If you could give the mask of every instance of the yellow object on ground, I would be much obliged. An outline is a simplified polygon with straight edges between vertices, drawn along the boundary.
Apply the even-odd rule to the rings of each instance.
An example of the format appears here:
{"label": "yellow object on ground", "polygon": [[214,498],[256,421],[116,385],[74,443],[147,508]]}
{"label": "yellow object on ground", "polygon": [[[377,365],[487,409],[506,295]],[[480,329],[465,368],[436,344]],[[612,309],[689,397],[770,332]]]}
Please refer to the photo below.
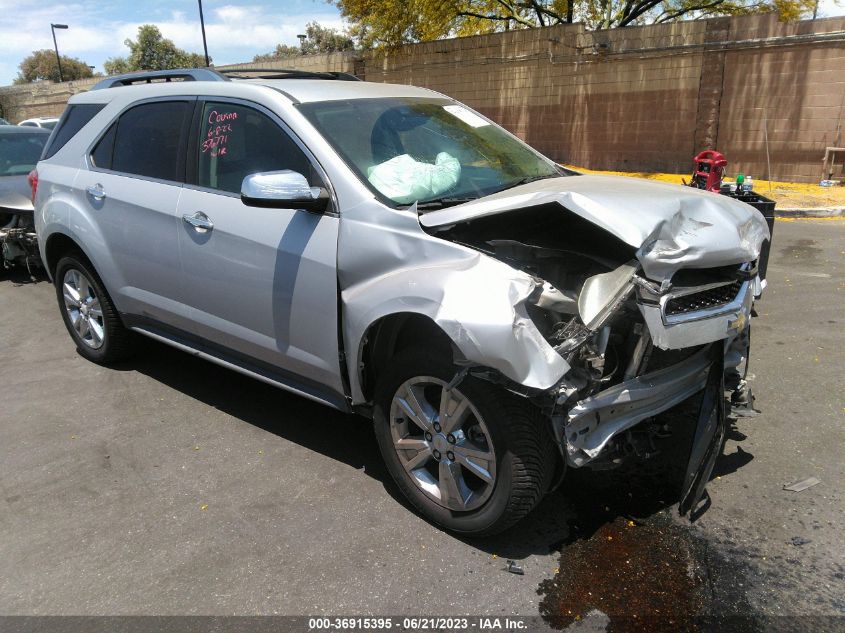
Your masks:
{"label": "yellow object on ground", "polygon": [[[754,191],[775,201],[776,208],[787,209],[811,209],[831,207],[845,207],[845,186],[822,187],[817,183],[795,183],[763,180],[753,177]],[[611,171],[592,170],[572,165],[564,165],[567,167],[583,173],[624,176],[661,181],[682,185],[684,181],[689,182],[691,178],[691,173],[685,174],[623,172]],[[735,174],[727,174],[726,180],[735,180]]]}

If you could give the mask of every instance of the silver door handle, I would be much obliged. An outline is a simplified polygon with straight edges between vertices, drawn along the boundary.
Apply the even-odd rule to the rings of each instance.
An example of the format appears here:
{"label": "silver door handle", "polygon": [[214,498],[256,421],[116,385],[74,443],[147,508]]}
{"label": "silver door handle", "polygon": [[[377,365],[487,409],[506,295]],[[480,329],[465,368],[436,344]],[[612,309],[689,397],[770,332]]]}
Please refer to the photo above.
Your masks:
{"label": "silver door handle", "polygon": [[86,188],[87,193],[96,201],[100,201],[104,199],[106,195],[102,185],[98,183],[96,185],[90,186]]}
{"label": "silver door handle", "polygon": [[188,215],[186,214],[182,216],[182,220],[193,227],[198,233],[204,233],[213,229],[214,225],[205,214],[201,212],[198,212],[192,215]]}

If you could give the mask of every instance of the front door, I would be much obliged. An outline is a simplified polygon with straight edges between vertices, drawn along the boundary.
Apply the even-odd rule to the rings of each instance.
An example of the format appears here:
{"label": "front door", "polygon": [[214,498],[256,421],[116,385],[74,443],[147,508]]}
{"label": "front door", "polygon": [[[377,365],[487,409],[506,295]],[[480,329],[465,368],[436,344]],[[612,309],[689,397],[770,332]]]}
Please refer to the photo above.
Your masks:
{"label": "front door", "polygon": [[336,252],[339,221],[333,211],[318,215],[304,210],[271,209],[246,206],[239,197],[242,178],[253,173],[288,169],[304,174],[314,187],[324,185],[315,165],[274,116],[256,106],[230,101],[199,103],[193,142],[188,146],[189,180],[178,203],[179,244],[183,275],[183,298],[189,306],[196,335],[247,364],[277,370],[289,383],[307,393],[327,389],[342,399],[337,320],[338,310]]}

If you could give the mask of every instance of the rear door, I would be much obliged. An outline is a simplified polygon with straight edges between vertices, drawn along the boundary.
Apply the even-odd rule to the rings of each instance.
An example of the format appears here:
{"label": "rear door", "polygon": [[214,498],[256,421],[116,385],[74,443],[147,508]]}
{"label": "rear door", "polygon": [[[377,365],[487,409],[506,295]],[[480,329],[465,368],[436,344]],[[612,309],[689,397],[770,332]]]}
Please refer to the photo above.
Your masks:
{"label": "rear door", "polygon": [[107,286],[121,312],[182,329],[189,329],[188,312],[181,298],[181,283],[179,265],[177,207],[184,179],[186,143],[195,98],[168,98],[142,102],[124,111],[95,144],[89,158],[89,169],[80,172],[74,185],[97,222],[114,263],[113,269],[101,271]]}
{"label": "rear door", "polygon": [[[278,373],[272,377],[324,399],[343,401],[338,349],[336,248],[339,219],[333,209],[321,215],[302,210],[249,207],[239,197],[243,177],[252,173],[289,169],[305,175],[313,186],[326,186],[324,173],[301,144],[274,114],[258,105],[236,100],[199,101],[188,151],[188,181],[179,202],[179,238],[184,284],[182,289],[197,335],[250,367]],[[198,217],[211,228],[196,227],[190,222]]]}

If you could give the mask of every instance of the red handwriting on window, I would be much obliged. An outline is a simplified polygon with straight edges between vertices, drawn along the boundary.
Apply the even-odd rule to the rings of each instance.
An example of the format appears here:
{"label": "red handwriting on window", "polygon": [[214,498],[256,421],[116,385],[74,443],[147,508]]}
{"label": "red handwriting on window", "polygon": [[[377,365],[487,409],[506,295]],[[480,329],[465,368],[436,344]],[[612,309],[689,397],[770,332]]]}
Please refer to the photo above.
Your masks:
{"label": "red handwriting on window", "polygon": [[212,110],[209,115],[208,120],[209,125],[212,125],[216,123],[220,123],[228,121],[233,121],[238,119],[238,113],[236,112],[220,113],[216,110]]}
{"label": "red handwriting on window", "polygon": [[238,120],[238,112],[219,112],[213,109],[209,114],[207,121],[209,127],[205,138],[202,143],[201,149],[202,153],[210,153],[211,156],[223,156],[227,154],[228,133],[233,132],[232,126],[234,121]]}

